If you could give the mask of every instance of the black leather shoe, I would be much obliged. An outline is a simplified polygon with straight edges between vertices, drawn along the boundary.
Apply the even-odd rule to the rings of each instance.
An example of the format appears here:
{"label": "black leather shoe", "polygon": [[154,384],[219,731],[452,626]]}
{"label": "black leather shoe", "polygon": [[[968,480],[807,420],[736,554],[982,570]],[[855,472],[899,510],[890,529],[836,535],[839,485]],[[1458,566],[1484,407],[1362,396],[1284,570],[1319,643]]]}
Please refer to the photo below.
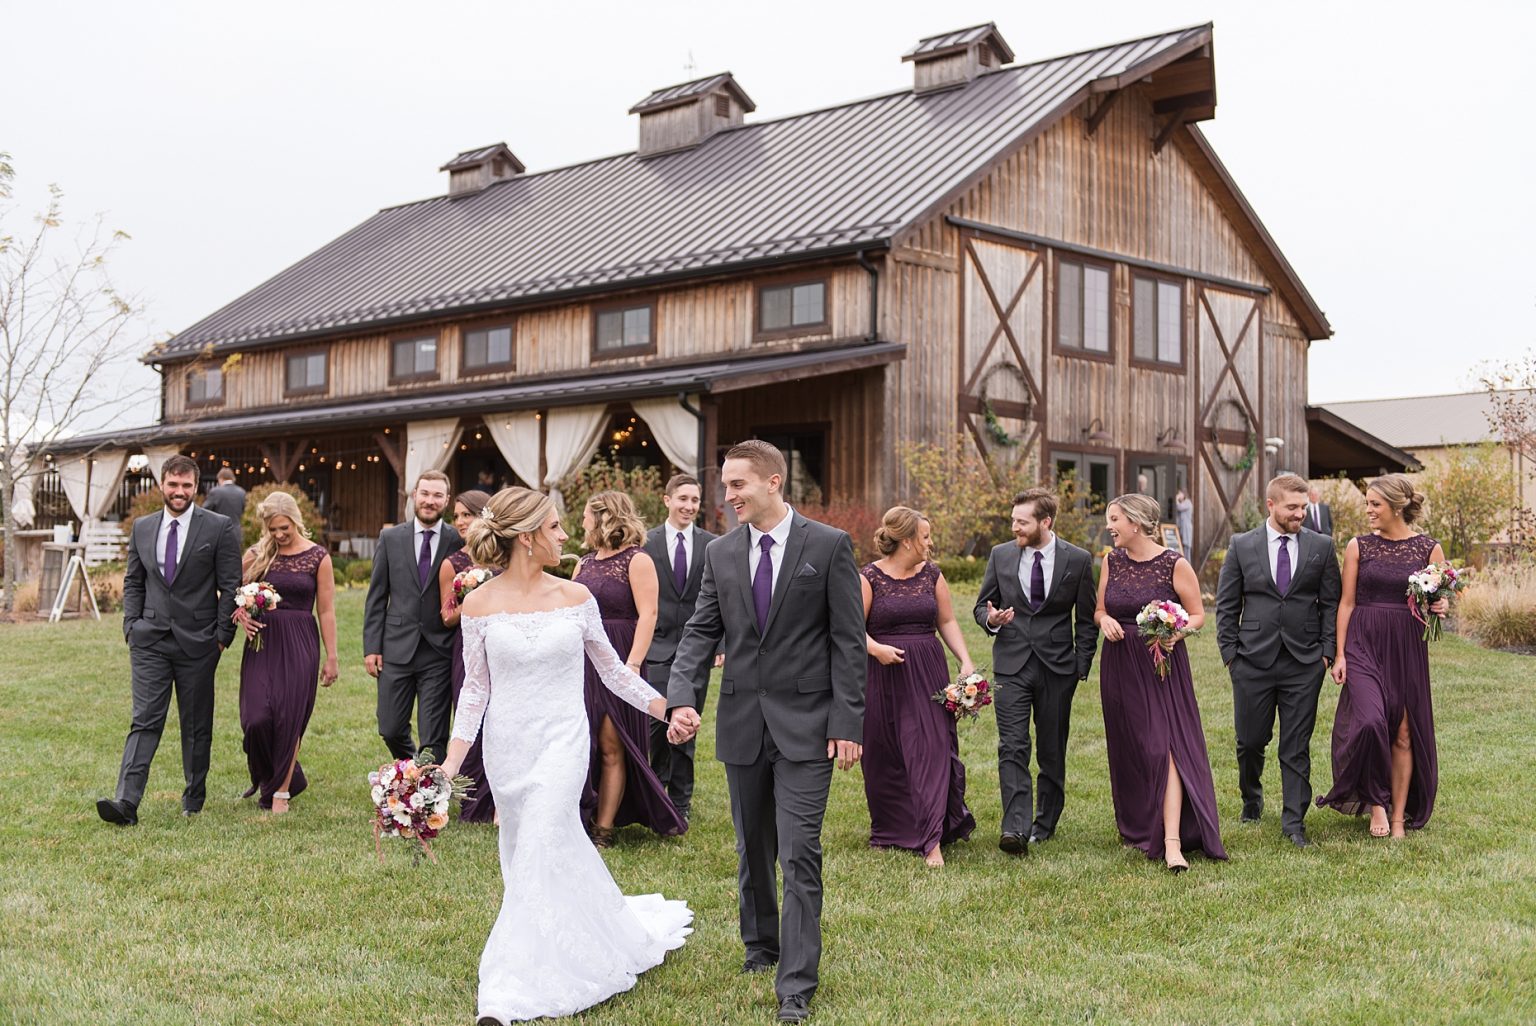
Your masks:
{"label": "black leather shoe", "polygon": [[1305,848],[1310,847],[1312,843],[1303,829],[1298,830],[1286,833],[1286,837],[1298,848]]}
{"label": "black leather shoe", "polygon": [[798,996],[791,996],[781,1000],[775,1021],[782,1023],[803,1023],[811,1016],[805,998]]}
{"label": "black leather shoe", "polygon": [[1261,817],[1263,808],[1263,803],[1261,799],[1257,801],[1244,803],[1241,815],[1240,822],[1247,824],[1258,823]]}
{"label": "black leather shoe", "polygon": [[97,803],[97,810],[100,818],[106,822],[121,826],[133,826],[137,824],[136,806],[118,799],[100,799]]}
{"label": "black leather shoe", "polygon": [[1026,838],[1014,833],[1004,832],[1000,838],[998,846],[1001,851],[1010,855],[1023,856],[1028,854],[1028,842]]}
{"label": "black leather shoe", "polygon": [[774,971],[776,964],[774,961],[767,961],[760,958],[748,958],[743,964],[741,971],[742,974],[757,974]]}

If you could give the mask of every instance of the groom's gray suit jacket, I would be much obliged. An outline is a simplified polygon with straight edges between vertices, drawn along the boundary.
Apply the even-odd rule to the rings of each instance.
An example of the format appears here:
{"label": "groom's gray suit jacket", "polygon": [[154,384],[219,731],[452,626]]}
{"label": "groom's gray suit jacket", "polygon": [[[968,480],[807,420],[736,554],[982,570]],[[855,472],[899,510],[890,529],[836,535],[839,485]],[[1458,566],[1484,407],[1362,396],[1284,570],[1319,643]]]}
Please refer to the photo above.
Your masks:
{"label": "groom's gray suit jacket", "polygon": [[184,654],[195,657],[206,654],[216,643],[228,647],[234,639],[234,599],[241,580],[241,551],[239,533],[233,520],[194,506],[180,550],[174,582],[168,585],[158,567],[155,547],[164,511],[138,518],[132,526],[123,596],[125,640],[134,646],[151,646],[170,635]]}
{"label": "groom's gray suit jacket", "polygon": [[860,580],[848,534],[794,513],[765,630],[759,633],[753,601],[749,558],[750,530],[745,524],[709,544],[704,553],[704,571],[697,604],[677,646],[667,690],[669,707],[691,706],[709,674],[715,652],[723,641],[725,665],[717,711],[716,756],[721,762],[748,766],[760,757],[765,728],[780,752],[792,761],[825,760],[828,739],[862,742],[867,660]]}

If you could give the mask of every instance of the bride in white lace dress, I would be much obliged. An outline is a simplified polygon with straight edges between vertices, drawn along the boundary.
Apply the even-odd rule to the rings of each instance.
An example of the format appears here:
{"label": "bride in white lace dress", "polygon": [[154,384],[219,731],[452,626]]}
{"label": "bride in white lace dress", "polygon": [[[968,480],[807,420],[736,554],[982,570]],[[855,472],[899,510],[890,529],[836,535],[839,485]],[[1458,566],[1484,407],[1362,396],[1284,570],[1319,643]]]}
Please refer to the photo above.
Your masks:
{"label": "bride in white lace dress", "polygon": [[692,913],[684,903],[655,894],[625,897],[582,828],[577,803],[588,772],[590,738],[583,698],[583,655],[590,657],[608,688],[626,702],[663,719],[666,700],[626,667],[606,639],[595,601],[584,587],[542,572],[557,562],[565,536],[550,498],[520,487],[498,492],[468,531],[468,553],[477,564],[507,567],[505,572],[466,596],[461,617],[466,673],[444,769],[455,774],[479,730],[484,732],[484,766],[500,815],[500,857],[504,882],[503,903],[480,960],[478,1000],[480,1026],[575,1013],[633,987],[638,974],[656,966],[689,935]]}

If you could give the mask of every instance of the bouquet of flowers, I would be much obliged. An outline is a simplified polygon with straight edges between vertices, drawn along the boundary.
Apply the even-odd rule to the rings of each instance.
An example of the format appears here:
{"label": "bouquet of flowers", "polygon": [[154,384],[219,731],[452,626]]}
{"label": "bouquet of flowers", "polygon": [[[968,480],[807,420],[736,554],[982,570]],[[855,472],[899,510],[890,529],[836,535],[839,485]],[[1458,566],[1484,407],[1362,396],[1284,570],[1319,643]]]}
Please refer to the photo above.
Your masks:
{"label": "bouquet of flowers", "polygon": [[368,776],[375,813],[373,827],[377,852],[382,862],[381,837],[401,837],[418,840],[427,857],[436,862],[429,842],[446,826],[451,802],[466,797],[474,782],[466,776],[449,777],[437,764],[419,764],[412,758],[385,764]]}
{"label": "bouquet of flowers", "polygon": [[491,570],[479,567],[471,567],[454,575],[451,587],[454,605],[461,605],[466,596],[477,587],[492,579],[495,575]]}
{"label": "bouquet of flowers", "polygon": [[1171,600],[1159,600],[1148,603],[1135,617],[1139,635],[1147,640],[1147,646],[1152,657],[1157,674],[1160,679],[1166,679],[1169,672],[1169,659],[1162,643],[1166,641],[1173,641],[1198,633],[1189,628],[1189,614],[1179,603]]}
{"label": "bouquet of flowers", "polygon": [[1415,618],[1425,626],[1421,640],[1438,641],[1443,634],[1443,617],[1430,611],[1430,607],[1441,598],[1449,598],[1465,588],[1469,574],[1467,569],[1458,569],[1448,562],[1439,562],[1430,564],[1409,577],[1409,585],[1407,591],[1408,604]]}
{"label": "bouquet of flowers", "polygon": [[992,704],[992,684],[981,672],[973,672],[959,677],[932,696],[933,700],[939,703],[958,720],[963,717],[977,717],[982,707]]}
{"label": "bouquet of flowers", "polygon": [[[237,610],[244,611],[251,619],[260,620],[263,613],[277,607],[281,600],[281,596],[271,584],[264,581],[243,584],[235,593],[235,603]],[[259,632],[247,639],[253,650],[259,651],[262,646],[263,636]]]}

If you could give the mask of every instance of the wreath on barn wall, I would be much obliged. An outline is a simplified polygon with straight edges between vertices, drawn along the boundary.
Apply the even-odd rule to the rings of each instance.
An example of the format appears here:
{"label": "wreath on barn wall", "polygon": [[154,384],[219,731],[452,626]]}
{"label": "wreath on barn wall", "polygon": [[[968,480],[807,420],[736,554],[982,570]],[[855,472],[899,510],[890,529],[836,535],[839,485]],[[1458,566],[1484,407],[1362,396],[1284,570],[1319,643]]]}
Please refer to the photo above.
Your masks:
{"label": "wreath on barn wall", "polygon": [[1236,411],[1246,435],[1246,442],[1243,454],[1233,463],[1228,460],[1219,442],[1215,439],[1213,426],[1213,450],[1217,460],[1225,470],[1232,472],[1244,472],[1255,466],[1258,450],[1256,429],[1245,407],[1237,399],[1227,398],[1218,408],[1230,407]]}
{"label": "wreath on barn wall", "polygon": [[[1010,434],[1001,424],[988,396],[988,384],[999,372],[1011,372],[1028,393],[1028,383],[1022,371],[1016,364],[1006,361],[1000,361],[990,367],[983,376],[980,383],[979,400],[987,434],[993,443],[1001,447],[1017,447],[1023,440],[1023,436]],[[1025,404],[1027,408],[1029,403],[1027,398]]]}

